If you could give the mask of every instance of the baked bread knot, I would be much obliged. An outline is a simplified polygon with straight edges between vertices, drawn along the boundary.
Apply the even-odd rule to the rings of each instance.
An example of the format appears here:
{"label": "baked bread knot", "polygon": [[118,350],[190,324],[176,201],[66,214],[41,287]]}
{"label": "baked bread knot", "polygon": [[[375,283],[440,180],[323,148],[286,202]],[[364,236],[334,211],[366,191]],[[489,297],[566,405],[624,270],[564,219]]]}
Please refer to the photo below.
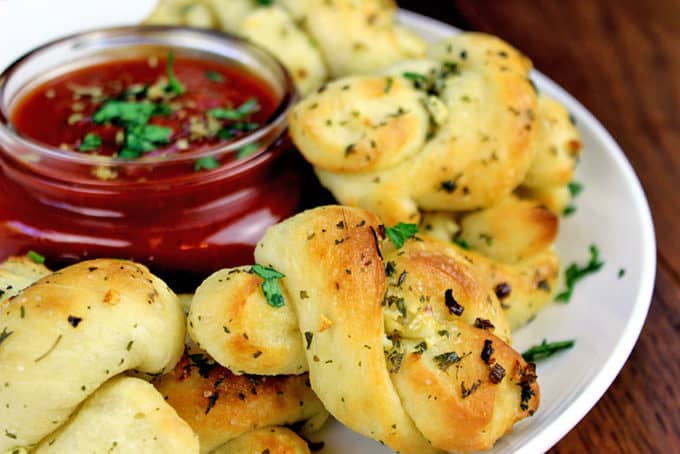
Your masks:
{"label": "baked bread knot", "polygon": [[[184,357],[171,373],[156,378],[153,383],[166,400],[199,436],[201,453],[209,453],[227,443],[252,431],[306,421],[304,430],[312,432],[321,428],[328,415],[322,404],[310,387],[307,375],[266,377],[251,375],[236,375],[213,361],[208,355],[196,353]],[[243,440],[234,444],[246,446]],[[243,451],[227,451],[223,452],[247,452]]]}
{"label": "baked bread knot", "polygon": [[[279,333],[291,349],[304,351],[311,386],[329,412],[348,427],[403,453],[480,450],[490,448],[498,437],[510,430],[514,422],[533,413],[538,405],[538,390],[533,369],[509,346],[510,331],[497,297],[475,256],[430,239],[409,239],[399,250],[384,242],[384,229],[376,215],[361,209],[330,205],[307,211],[270,228],[254,252],[257,263],[286,276],[278,279],[284,306],[265,310],[292,310],[299,329],[272,330],[265,340]],[[235,348],[233,337],[257,328],[253,317],[246,317],[245,325],[234,317],[244,305],[262,308],[267,305],[262,278],[240,269],[222,271],[201,285],[220,295],[191,306],[189,317],[201,346],[216,358],[229,358],[231,368],[247,372],[253,363],[248,356],[264,357],[267,342],[238,345],[243,353],[226,351]],[[200,337],[210,324],[228,329],[219,336]],[[242,368],[238,358],[245,358]]]}
{"label": "baked bread knot", "polygon": [[[400,222],[418,222],[421,210],[461,211],[491,206],[510,194],[524,179],[534,156],[533,143],[536,131],[537,95],[529,80],[531,62],[513,47],[498,38],[480,33],[463,33],[431,46],[428,60],[401,62],[380,77],[372,76],[337,80],[332,87],[347,87],[342,100],[342,123],[333,108],[339,101],[323,92],[311,95],[293,109],[289,116],[291,137],[307,160],[313,164],[320,180],[342,204],[359,206],[375,211],[388,225]],[[385,121],[376,121],[375,112],[385,112],[390,116]],[[396,136],[391,140],[374,140],[375,135]],[[402,133],[400,124],[411,125],[409,131]],[[344,156],[338,153],[339,148],[347,151]],[[349,124],[353,134],[346,134]],[[410,141],[399,140],[400,134]],[[336,144],[345,139],[344,147]],[[390,159],[368,159],[380,156]]]}
{"label": "baked bread knot", "polygon": [[153,24],[174,24],[216,29],[239,35],[265,48],[277,57],[289,70],[298,89],[303,95],[316,91],[327,79],[353,74],[364,74],[383,69],[403,59],[424,57],[425,45],[421,38],[396,23],[397,6],[393,0],[335,0],[331,2],[320,0],[276,0],[264,6],[253,0],[161,0],[146,22]]}
{"label": "baked bread knot", "polygon": [[199,440],[187,423],[180,418],[172,407],[166,403],[160,393],[148,382],[136,378],[126,377],[117,377],[108,381],[86,400],[66,424],[43,439],[34,452],[36,454],[49,454],[95,452],[120,452],[124,453],[137,452],[152,454],[181,453],[199,454]]}
{"label": "baked bread knot", "polygon": [[299,22],[319,48],[328,66],[331,77],[335,78],[352,74],[368,74],[385,68],[403,59],[424,57],[425,51],[424,41],[414,33],[398,25],[396,20],[397,6],[394,0],[279,0],[278,3],[286,7],[295,20]]}
{"label": "baked bread knot", "polygon": [[560,261],[553,245],[557,237],[559,220],[556,214],[539,202],[511,195],[492,207],[473,212],[456,214],[443,212],[424,213],[420,231],[424,234],[448,242],[445,248],[455,247],[475,257],[476,266],[489,281],[489,286],[495,290],[511,329],[515,330],[530,321],[552,298],[555,292],[560,266]]}
{"label": "baked bread knot", "polygon": [[63,424],[82,402],[111,377],[131,369],[156,374],[170,370],[180,358],[184,347],[185,318],[176,296],[162,281],[150,273],[144,266],[123,260],[93,260],[80,263],[48,275],[0,305],[0,376],[4,385],[0,389],[0,433],[7,435],[0,438],[0,452],[34,444]]}

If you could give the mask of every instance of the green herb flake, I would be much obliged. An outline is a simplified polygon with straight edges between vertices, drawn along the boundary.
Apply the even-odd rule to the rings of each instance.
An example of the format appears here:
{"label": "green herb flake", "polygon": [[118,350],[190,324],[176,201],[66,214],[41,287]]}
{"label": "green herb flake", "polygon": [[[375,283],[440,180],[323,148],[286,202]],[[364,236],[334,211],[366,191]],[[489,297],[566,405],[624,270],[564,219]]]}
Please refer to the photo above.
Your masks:
{"label": "green herb flake", "polygon": [[220,165],[216,158],[213,156],[205,156],[196,160],[194,164],[194,171],[213,170],[219,167]]}
{"label": "green herb flake", "polygon": [[142,126],[137,126],[127,129],[124,148],[118,153],[118,157],[125,159],[134,159],[140,157],[142,154],[156,149],[158,145],[161,145],[169,143],[172,132],[171,128],[154,125],[144,125]]}
{"label": "green herb flake", "polygon": [[44,256],[32,250],[29,250],[26,255],[27,257],[35,263],[40,265],[44,264],[45,260]]}
{"label": "green herb flake", "polygon": [[56,339],[52,346],[44,353],[34,360],[36,363],[40,361],[49,355],[57,346],[62,338],[62,337],[61,333]]}
{"label": "green herb flake", "polygon": [[149,120],[152,115],[156,112],[158,107],[154,104],[149,102],[131,102],[115,100],[107,100],[93,115],[91,120],[95,123],[100,124],[108,122],[116,122],[125,125],[145,125]]}
{"label": "green herb flake", "polygon": [[548,343],[545,338],[540,345],[534,345],[522,354],[525,361],[532,362],[549,357],[562,350],[568,349],[573,347],[576,341],[572,340],[569,340],[553,342]]}
{"label": "green herb flake", "polygon": [[446,371],[450,366],[458,362],[462,359],[455,351],[449,352],[434,356],[433,359],[436,363],[440,370]]}
{"label": "green herb flake", "polygon": [[417,84],[422,83],[426,83],[430,80],[429,79],[426,75],[414,72],[405,72],[401,75],[405,78]]}
{"label": "green herb flake", "polygon": [[465,250],[470,250],[470,245],[464,239],[460,238],[457,238],[453,239],[453,243],[454,243],[460,247]]}
{"label": "green herb flake", "polygon": [[596,272],[600,270],[605,263],[599,260],[599,251],[595,245],[590,245],[590,261],[584,266],[580,266],[576,263],[572,263],[565,272],[565,279],[566,289],[556,296],[556,301],[567,303],[571,297],[576,283],[584,278],[588,275]]}
{"label": "green herb flake", "polygon": [[226,120],[241,120],[248,115],[257,112],[260,108],[258,101],[254,98],[250,98],[237,108],[236,109],[222,108],[215,108],[208,110],[207,114],[217,119]]}
{"label": "green herb flake", "polygon": [[397,249],[401,248],[405,242],[407,240],[412,237],[417,233],[418,229],[416,224],[412,224],[400,222],[393,227],[386,227],[385,232],[387,236]]}
{"label": "green herb flake", "polygon": [[304,334],[305,339],[306,343],[306,347],[307,351],[310,347],[313,339],[313,333],[308,331],[307,330]]}
{"label": "green herb flake", "polygon": [[238,159],[242,159],[252,155],[260,149],[260,145],[256,143],[249,143],[242,147],[237,150],[236,154],[236,158]]}
{"label": "green herb flake", "polygon": [[386,80],[386,84],[384,89],[384,93],[386,94],[390,92],[393,84],[393,79],[392,77],[388,77]]}
{"label": "green herb flake", "polygon": [[185,91],[183,84],[178,80],[174,72],[174,52],[170,51],[167,56],[166,67],[168,82],[167,91],[174,94],[178,95],[182,95]]}
{"label": "green herb flake", "polygon": [[224,76],[220,73],[216,71],[210,70],[209,70],[205,72],[205,77],[210,81],[217,83],[223,83],[225,80]]}
{"label": "green herb flake", "polygon": [[267,303],[271,306],[277,308],[282,307],[285,303],[285,301],[279,285],[279,279],[285,277],[285,275],[271,268],[268,268],[258,264],[256,264],[251,267],[250,272],[255,274],[263,279],[262,287]]}
{"label": "green herb flake", "polygon": [[0,334],[0,346],[12,333],[13,335],[13,331],[8,331],[8,327],[4,327],[2,332]]}
{"label": "green herb flake", "polygon": [[208,357],[202,354],[198,353],[199,354],[192,354],[188,355],[194,366],[198,368],[199,375],[204,378],[208,378],[210,371],[218,365]]}
{"label": "green herb flake", "polygon": [[618,277],[619,279],[623,277],[626,273],[626,270],[624,268],[620,268],[618,272]]}
{"label": "green herb flake", "polygon": [[101,137],[96,134],[92,133],[87,133],[84,137],[77,149],[82,152],[90,151],[94,150],[98,148],[102,145],[102,141]]}
{"label": "green herb flake", "polygon": [[427,345],[426,341],[422,341],[414,347],[415,352],[421,354],[427,350]]}
{"label": "green herb flake", "polygon": [[569,205],[564,209],[563,213],[562,213],[564,217],[566,217],[570,216],[576,212],[576,207],[573,205]]}
{"label": "green herb flake", "polygon": [[583,189],[583,185],[582,184],[578,182],[573,181],[568,184],[568,189],[572,197],[576,197],[577,196],[581,193]]}

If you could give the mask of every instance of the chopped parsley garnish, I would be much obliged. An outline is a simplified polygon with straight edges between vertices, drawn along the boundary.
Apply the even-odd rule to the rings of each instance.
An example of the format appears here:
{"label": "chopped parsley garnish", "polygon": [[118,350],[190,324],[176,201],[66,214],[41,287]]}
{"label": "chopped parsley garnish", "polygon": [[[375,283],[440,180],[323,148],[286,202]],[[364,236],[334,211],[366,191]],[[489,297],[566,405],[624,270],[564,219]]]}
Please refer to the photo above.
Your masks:
{"label": "chopped parsley garnish", "polygon": [[125,138],[124,145],[117,156],[123,159],[136,159],[144,153],[154,150],[160,145],[168,143],[173,132],[171,128],[147,124],[152,115],[165,112],[163,106],[148,102],[133,102],[110,100],[105,102],[92,118],[94,123],[116,122],[125,128]]}
{"label": "chopped parsley garnish", "polygon": [[56,339],[52,346],[44,353],[34,360],[36,363],[40,361],[49,355],[57,346],[62,338],[62,337],[61,333]]}
{"label": "chopped parsley garnish", "polygon": [[285,275],[271,268],[268,268],[258,264],[256,264],[251,267],[250,272],[255,274],[263,279],[262,287],[267,303],[271,306],[277,308],[282,307],[285,303],[285,301],[279,285],[279,279],[285,277]]}
{"label": "chopped parsley garnish", "polygon": [[566,289],[556,296],[556,301],[568,303],[572,295],[576,283],[584,278],[588,275],[596,272],[600,270],[605,263],[599,260],[599,251],[595,245],[590,245],[590,261],[584,266],[580,266],[576,263],[572,263],[565,272],[565,277]]}
{"label": "chopped parsley garnish", "polygon": [[626,271],[624,268],[620,268],[618,272],[618,278],[622,278],[625,275]]}
{"label": "chopped parsley garnish", "polygon": [[258,111],[260,107],[256,98],[251,98],[246,101],[240,106],[235,109],[221,108],[215,108],[208,111],[207,113],[214,118],[225,120],[241,120],[248,115]]}
{"label": "chopped parsley garnish", "polygon": [[94,123],[101,124],[107,122],[117,122],[124,126],[133,125],[145,125],[158,108],[156,104],[149,102],[136,102],[113,100],[108,100],[93,114],[92,119]]}
{"label": "chopped parsley garnish", "polygon": [[224,82],[224,76],[220,73],[216,71],[210,70],[209,70],[205,72],[205,77],[209,80],[213,82],[220,83]]}
{"label": "chopped parsley garnish", "polygon": [[578,196],[582,191],[583,190],[583,186],[582,184],[578,182],[573,181],[569,183],[568,184],[568,188],[571,196],[574,197]]}
{"label": "chopped parsley garnish", "polygon": [[251,155],[261,148],[260,147],[257,143],[250,143],[238,149],[236,154],[236,158],[238,159],[242,159]]}
{"label": "chopped parsley garnish", "polygon": [[154,125],[147,125],[143,126],[138,126],[127,129],[125,137],[125,146],[117,155],[123,159],[135,159],[141,156],[142,154],[156,149],[159,145],[168,144],[172,133],[171,128]]}
{"label": "chopped parsley garnish", "polygon": [[412,237],[417,233],[418,229],[416,224],[412,224],[400,222],[393,227],[386,227],[385,232],[387,236],[397,249],[400,249],[403,245],[405,241]]}
{"label": "chopped parsley garnish", "polygon": [[199,375],[204,378],[208,378],[210,371],[218,365],[208,357],[203,355],[204,354],[198,354],[192,354],[188,355],[194,366],[198,368]]}
{"label": "chopped parsley garnish", "polygon": [[220,164],[214,156],[205,156],[196,160],[194,164],[194,171],[208,170],[212,170],[218,168]]}
{"label": "chopped parsley garnish", "polygon": [[418,89],[421,84],[425,84],[429,83],[429,78],[425,75],[419,73],[413,72],[405,72],[401,75],[405,78],[413,82],[416,86]]}
{"label": "chopped parsley garnish", "polygon": [[13,331],[8,331],[8,327],[4,327],[2,332],[0,334],[0,344],[2,344],[12,333],[13,335]]}
{"label": "chopped parsley garnish", "polygon": [[386,81],[386,84],[384,89],[384,93],[389,93],[391,90],[393,83],[393,79],[392,77],[388,77]]}
{"label": "chopped parsley garnish", "polygon": [[306,347],[307,351],[310,347],[313,339],[313,333],[308,331],[307,330],[304,334],[305,339],[306,343]]}
{"label": "chopped parsley garnish", "polygon": [[[571,181],[567,186],[570,194],[573,199],[581,193],[583,189],[583,185],[579,182]],[[562,214],[566,217],[571,215],[576,212],[576,207],[573,205],[568,205],[564,210]]]}
{"label": "chopped parsley garnish", "polygon": [[438,355],[433,358],[440,370],[446,371],[449,367],[455,363],[459,362],[462,359],[456,352],[452,351]]}
{"label": "chopped parsley garnish", "polygon": [[167,57],[166,66],[168,81],[167,92],[173,93],[177,95],[181,95],[185,92],[185,88],[175,75],[174,70],[174,52],[170,51]]}
{"label": "chopped parsley garnish", "polygon": [[26,255],[32,261],[37,264],[44,264],[45,260],[44,256],[32,250],[29,250]]}
{"label": "chopped parsley garnish", "polygon": [[464,239],[460,238],[457,238],[453,239],[453,243],[454,243],[463,249],[468,250],[470,249],[470,245]]}
{"label": "chopped parsley garnish", "polygon": [[564,210],[562,214],[562,215],[566,217],[571,215],[575,213],[576,211],[576,207],[573,205],[568,205]]}
{"label": "chopped parsley garnish", "polygon": [[90,151],[94,150],[98,148],[102,145],[102,141],[101,137],[96,134],[92,133],[86,134],[78,147],[78,151]]}
{"label": "chopped parsley garnish", "polygon": [[427,349],[427,345],[426,341],[422,341],[414,347],[414,351],[417,353],[424,353]]}
{"label": "chopped parsley garnish", "polygon": [[257,5],[262,6],[271,6],[272,4],[272,0],[255,0],[257,4]]}
{"label": "chopped parsley garnish", "polygon": [[552,342],[548,343],[545,338],[541,344],[533,346],[523,353],[522,356],[526,362],[532,362],[549,357],[562,350],[568,349],[573,347],[576,341],[571,340]]}

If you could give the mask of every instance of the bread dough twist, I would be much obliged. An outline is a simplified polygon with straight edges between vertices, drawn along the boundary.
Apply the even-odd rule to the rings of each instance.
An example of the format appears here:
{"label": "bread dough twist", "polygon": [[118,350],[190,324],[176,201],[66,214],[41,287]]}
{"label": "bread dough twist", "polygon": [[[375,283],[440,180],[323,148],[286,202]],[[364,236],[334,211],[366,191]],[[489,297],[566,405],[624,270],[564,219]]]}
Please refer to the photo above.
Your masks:
{"label": "bread dough twist", "polygon": [[396,23],[397,4],[391,0],[335,0],[331,2],[320,0],[278,0],[267,6],[262,6],[251,0],[161,0],[146,22],[154,24],[178,24],[218,29],[239,35],[265,48],[279,58],[290,72],[301,94],[308,94],[316,90],[330,77],[337,77],[353,74],[365,74],[380,70],[403,59],[424,57],[425,51],[424,40]]}
{"label": "bread dough twist", "polygon": [[[154,384],[165,399],[192,428],[198,434],[202,453],[209,453],[231,441],[237,446],[247,446],[249,437],[240,441],[234,441],[252,431],[305,421],[305,429],[310,432],[320,429],[328,415],[322,404],[311,389],[306,375],[266,377],[250,375],[236,375],[212,361],[204,354],[192,355],[184,357],[172,372],[154,380]],[[224,447],[220,452],[246,452],[242,451],[228,451]],[[248,452],[262,452],[266,448],[254,450]],[[253,434],[254,439],[261,438]]]}
{"label": "bread dough twist", "polygon": [[[320,180],[341,203],[371,209],[388,224],[399,222],[418,222],[421,210],[461,211],[491,206],[510,194],[523,180],[533,159],[534,152],[531,146],[536,130],[536,94],[529,80],[530,61],[516,50],[496,37],[475,33],[463,33],[435,45],[430,50],[431,60],[401,63],[381,77],[371,76],[336,80],[325,91],[307,97],[293,109],[289,117],[291,137],[302,153],[314,166]],[[335,146],[336,141],[346,136],[348,125],[352,125],[353,138],[342,147]],[[376,122],[374,105],[389,114]],[[337,115],[349,113],[340,123]],[[408,94],[417,101],[406,102]],[[318,125],[331,120],[323,129]],[[336,164],[344,160],[347,164],[343,166]]]}
{"label": "bread dough twist", "polygon": [[157,374],[171,369],[179,359],[184,347],[185,319],[176,296],[162,281],[151,274],[144,266],[121,260],[93,260],[80,263],[48,275],[0,305],[0,375],[2,383],[0,387],[0,434],[0,452],[34,444],[63,424],[79,405],[101,385],[115,375],[131,369]]}
{"label": "bread dough twist", "polygon": [[[508,345],[510,332],[495,294],[477,267],[482,258],[432,240],[408,240],[401,250],[382,248],[381,227],[378,217],[361,209],[333,206],[307,211],[271,228],[256,249],[256,261],[286,275],[281,281],[286,305],[262,311],[263,321],[271,311],[289,310],[297,319],[298,331],[288,326],[281,332],[304,351],[312,388],[330,413],[353,430],[380,441],[399,452],[410,453],[487,449],[516,422],[534,412],[538,404],[538,390],[532,368]],[[242,357],[264,357],[270,336],[260,336],[258,342],[239,344],[240,353],[226,352],[234,346],[234,337],[243,336],[243,325],[233,330],[235,310],[253,304],[263,309],[261,288],[259,277],[238,270],[210,277],[213,297],[198,291],[189,315],[190,335],[218,361],[226,360],[231,368],[248,372],[247,366],[237,364]],[[225,327],[220,337],[206,325]]]}

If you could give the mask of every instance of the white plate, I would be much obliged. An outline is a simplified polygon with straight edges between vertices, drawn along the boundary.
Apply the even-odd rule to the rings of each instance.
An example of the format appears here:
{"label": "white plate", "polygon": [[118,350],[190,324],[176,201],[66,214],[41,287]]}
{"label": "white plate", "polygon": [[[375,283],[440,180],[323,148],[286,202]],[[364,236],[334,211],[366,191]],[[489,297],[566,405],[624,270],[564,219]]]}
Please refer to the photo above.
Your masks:
{"label": "white plate", "polygon": [[[575,117],[583,138],[584,152],[575,178],[586,187],[576,201],[577,212],[562,222],[558,248],[565,264],[587,261],[589,244],[597,244],[605,264],[601,271],[578,284],[569,305],[552,304],[530,324],[515,334],[515,347],[520,351],[545,338],[552,340],[576,338],[575,348],[538,364],[539,383],[541,387],[541,406],[534,416],[516,425],[512,433],[500,439],[492,453],[539,453],[547,450],[568,432],[592,407],[607,389],[622,367],[638,337],[651,300],[656,265],[655,240],[650,211],[639,181],[619,147],[598,121],[578,101],[537,71],[533,76],[539,90],[561,101]],[[40,42],[69,33],[97,27],[137,22],[146,16],[154,4],[155,0],[117,0],[113,2],[78,0],[0,0],[0,68]],[[325,454],[347,453],[378,454],[391,452],[378,444],[362,437],[333,422],[314,439],[326,441]],[[457,33],[456,29],[435,20],[403,11],[399,20],[429,40],[436,40]],[[617,276],[620,268],[627,270],[622,279]]]}

